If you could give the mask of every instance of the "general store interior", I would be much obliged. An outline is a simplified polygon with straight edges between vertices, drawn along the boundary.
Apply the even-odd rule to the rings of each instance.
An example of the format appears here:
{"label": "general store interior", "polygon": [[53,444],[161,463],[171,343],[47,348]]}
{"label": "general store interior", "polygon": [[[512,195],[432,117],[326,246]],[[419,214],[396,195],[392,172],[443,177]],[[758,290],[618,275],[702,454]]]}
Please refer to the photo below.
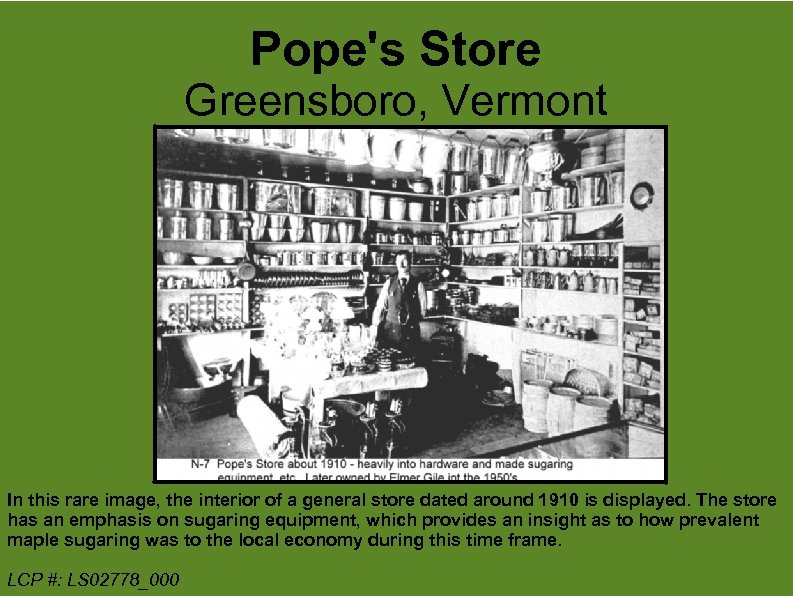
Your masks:
{"label": "general store interior", "polygon": [[[332,457],[409,458],[531,457],[612,459],[664,457],[665,443],[665,130],[656,128],[598,129],[200,129],[156,129],[154,290],[156,362],[155,426],[158,458]],[[396,253],[407,250],[426,291],[426,312],[420,326],[422,343],[415,353],[390,353],[377,347],[371,316],[376,298],[395,271]]]}

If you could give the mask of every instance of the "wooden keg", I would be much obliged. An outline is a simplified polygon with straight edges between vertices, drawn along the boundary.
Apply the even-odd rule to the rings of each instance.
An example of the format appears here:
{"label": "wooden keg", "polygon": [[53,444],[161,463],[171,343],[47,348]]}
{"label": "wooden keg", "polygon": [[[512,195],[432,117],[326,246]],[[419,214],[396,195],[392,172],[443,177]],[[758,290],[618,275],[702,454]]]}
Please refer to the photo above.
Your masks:
{"label": "wooden keg", "polygon": [[551,389],[548,399],[547,408],[547,425],[549,437],[568,433],[573,431],[574,413],[576,405],[576,400],[581,396],[580,392],[574,389],[560,387]]}
{"label": "wooden keg", "polygon": [[547,420],[547,406],[549,394],[552,383],[549,381],[528,381],[524,383],[522,399],[524,426],[529,432],[538,433],[548,433]]}
{"label": "wooden keg", "polygon": [[573,426],[574,430],[579,430],[609,423],[609,414],[611,410],[611,400],[594,396],[586,396],[579,399],[576,405],[574,413]]}

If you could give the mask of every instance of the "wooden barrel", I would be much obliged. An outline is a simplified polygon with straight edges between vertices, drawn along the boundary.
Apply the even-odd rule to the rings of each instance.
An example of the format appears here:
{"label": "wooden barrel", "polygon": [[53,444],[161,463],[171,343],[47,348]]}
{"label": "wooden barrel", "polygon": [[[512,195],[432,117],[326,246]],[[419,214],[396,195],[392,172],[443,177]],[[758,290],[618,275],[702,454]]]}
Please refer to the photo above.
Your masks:
{"label": "wooden barrel", "polygon": [[529,432],[538,433],[547,433],[547,406],[550,388],[552,384],[550,381],[530,381],[524,383],[522,402],[524,426]]}
{"label": "wooden barrel", "polygon": [[580,392],[574,389],[561,387],[552,389],[549,395],[547,406],[547,425],[549,437],[568,433],[573,431],[574,412],[576,405],[576,400],[581,396]]}
{"label": "wooden barrel", "polygon": [[579,430],[596,426],[607,424],[609,420],[609,414],[611,407],[611,400],[594,396],[587,396],[579,399],[576,405],[574,413],[573,426],[574,430]]}
{"label": "wooden barrel", "polygon": [[[613,404],[612,400],[595,396],[589,395],[579,399],[576,405],[574,413],[574,430],[581,430],[606,424],[610,421]],[[610,457],[615,447],[611,432],[602,431],[583,435],[575,439],[575,448],[580,458],[595,459],[606,459]]]}

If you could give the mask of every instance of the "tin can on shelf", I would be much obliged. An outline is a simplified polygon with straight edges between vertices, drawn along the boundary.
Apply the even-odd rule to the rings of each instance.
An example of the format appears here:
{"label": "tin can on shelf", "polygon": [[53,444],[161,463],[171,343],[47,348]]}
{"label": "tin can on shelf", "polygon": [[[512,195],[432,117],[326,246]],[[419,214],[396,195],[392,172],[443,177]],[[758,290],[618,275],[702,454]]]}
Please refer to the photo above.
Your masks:
{"label": "tin can on shelf", "polygon": [[238,209],[238,189],[237,185],[233,184],[220,183],[216,185],[217,205],[219,209],[225,211],[232,211]]}
{"label": "tin can on shelf", "polygon": [[466,213],[467,221],[473,221],[477,219],[478,207],[478,201],[472,197],[467,204]]}
{"label": "tin can on shelf", "polygon": [[182,200],[183,182],[178,180],[168,179],[158,180],[158,201],[161,206],[169,208],[178,208],[182,206]]}
{"label": "tin can on shelf", "polygon": [[606,243],[602,243],[597,245],[597,250],[596,267],[605,267],[608,265],[610,257],[610,244]]}
{"label": "tin can on shelf", "polygon": [[234,220],[229,218],[222,218],[218,220],[218,240],[234,240]]}
{"label": "tin can on shelf", "polygon": [[172,239],[187,239],[187,218],[180,216],[174,216],[169,219],[170,229],[169,237]]}
{"label": "tin can on shelf", "polygon": [[451,178],[451,184],[452,194],[455,195],[462,194],[468,191],[468,178],[467,174],[454,174]]}
{"label": "tin can on shelf", "polygon": [[197,240],[210,240],[212,235],[212,220],[202,214],[201,214],[192,221],[193,226],[192,237]]}
{"label": "tin can on shelf", "polygon": [[620,245],[617,243],[612,243],[608,245],[610,246],[609,250],[608,267],[617,267],[619,263],[619,253]]}
{"label": "tin can on shelf", "polygon": [[572,253],[571,257],[573,267],[579,267],[584,266],[583,258],[584,256],[584,244],[574,244],[572,248]]}
{"label": "tin can on shelf", "polygon": [[583,265],[587,267],[594,267],[596,262],[597,254],[597,244],[584,244],[583,261]]}
{"label": "tin can on shelf", "polygon": [[197,181],[191,181],[188,185],[190,206],[194,209],[212,209],[212,198],[214,185],[213,183]]}

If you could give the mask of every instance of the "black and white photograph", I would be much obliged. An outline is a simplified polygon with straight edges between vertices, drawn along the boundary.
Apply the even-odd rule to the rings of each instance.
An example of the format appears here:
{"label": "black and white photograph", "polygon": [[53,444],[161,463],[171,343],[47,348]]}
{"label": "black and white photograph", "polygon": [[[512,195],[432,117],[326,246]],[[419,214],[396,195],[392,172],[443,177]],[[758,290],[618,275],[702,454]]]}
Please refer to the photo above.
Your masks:
{"label": "black and white photograph", "polygon": [[578,128],[178,128],[154,126],[154,378],[155,480],[160,481],[592,481],[663,481],[667,479],[666,370],[666,127]]}

